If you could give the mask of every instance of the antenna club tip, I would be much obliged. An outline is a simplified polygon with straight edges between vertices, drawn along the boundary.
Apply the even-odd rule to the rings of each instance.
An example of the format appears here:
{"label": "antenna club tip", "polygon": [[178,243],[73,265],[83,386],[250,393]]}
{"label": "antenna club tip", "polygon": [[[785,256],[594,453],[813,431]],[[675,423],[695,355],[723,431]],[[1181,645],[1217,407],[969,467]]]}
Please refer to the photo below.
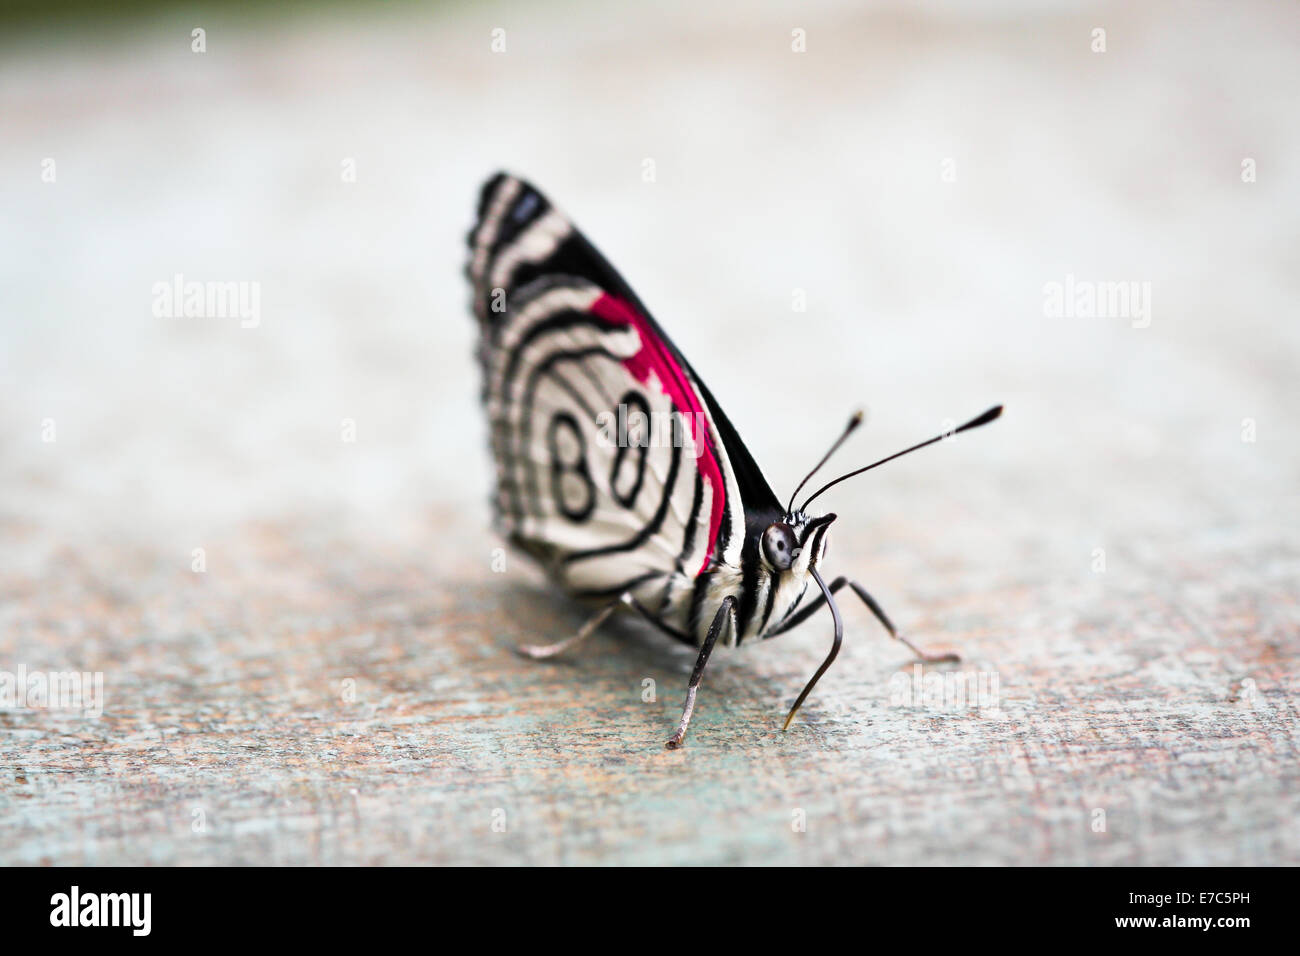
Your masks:
{"label": "antenna club tip", "polygon": [[857,409],[852,415],[849,422],[849,427],[851,428],[856,427],[863,422],[865,415],[864,409]]}
{"label": "antenna club tip", "polygon": [[976,418],[961,426],[957,431],[963,431],[990,423],[1000,417],[1003,411],[1003,405],[998,405],[989,409]]}

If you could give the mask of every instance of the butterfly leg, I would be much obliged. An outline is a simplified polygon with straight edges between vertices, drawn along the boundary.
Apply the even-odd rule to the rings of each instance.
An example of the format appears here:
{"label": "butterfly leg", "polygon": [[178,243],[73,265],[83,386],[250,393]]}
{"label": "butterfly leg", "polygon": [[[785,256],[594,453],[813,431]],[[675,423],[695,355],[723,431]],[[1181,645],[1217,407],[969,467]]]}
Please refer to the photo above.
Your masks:
{"label": "butterfly leg", "polygon": [[918,647],[896,629],[883,610],[871,595],[861,585],[854,581],[848,581],[849,585],[855,593],[867,606],[891,635],[903,643],[916,654],[920,660],[932,663],[961,661],[959,655],[952,653],[943,653],[927,652]]}
{"label": "butterfly leg", "polygon": [[[773,630],[767,632],[763,635],[765,639],[777,636],[798,626],[824,607],[827,603],[824,595],[819,594],[814,601],[780,624]],[[847,577],[841,576],[834,579],[829,586],[829,591],[833,594],[837,593],[848,581]],[[892,630],[892,625],[887,625],[888,628]]]}
{"label": "butterfly leg", "polygon": [[627,602],[630,608],[638,613],[649,623],[653,625],[663,633],[677,640],[694,646],[696,642],[690,635],[664,622],[653,612],[647,608],[634,597],[629,596]]}
{"label": "butterfly leg", "polygon": [[706,666],[718,637],[723,627],[729,620],[734,630],[736,625],[735,614],[736,599],[729,594],[723,600],[712,622],[696,661],[689,683],[682,714],[677,730],[665,745],[669,749],[677,749],[681,745],[691,719],[698,689]]}
{"label": "butterfly leg", "polygon": [[630,599],[630,594],[624,594],[601,609],[579,629],[576,634],[554,643],[546,645],[521,645],[517,647],[517,652],[526,657],[536,660],[549,658],[581,643],[591,636],[611,614]]}
{"label": "butterfly leg", "polygon": [[[960,661],[959,656],[953,653],[939,654],[925,651],[915,645],[905,636],[898,631],[879,604],[863,586],[840,575],[829,586],[829,591],[834,595],[847,584],[866,605],[889,633],[893,637],[906,645],[920,660],[931,663]],[[800,611],[765,637],[773,637],[792,629],[806,620],[822,608],[826,603],[825,597],[819,595],[815,601]]]}

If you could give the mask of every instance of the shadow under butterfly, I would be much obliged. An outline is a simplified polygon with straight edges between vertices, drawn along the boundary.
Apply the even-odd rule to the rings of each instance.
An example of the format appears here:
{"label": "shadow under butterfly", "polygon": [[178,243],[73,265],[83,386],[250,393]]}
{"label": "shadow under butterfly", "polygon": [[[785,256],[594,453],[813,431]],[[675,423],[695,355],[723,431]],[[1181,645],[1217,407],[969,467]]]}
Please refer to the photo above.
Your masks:
{"label": "shadow under butterfly", "polygon": [[819,571],[834,514],[814,515],[807,507],[830,487],[889,461],[999,417],[998,405],[959,427],[834,479],[794,506],[800,491],[863,420],[858,412],[783,507],[713,396],[635,294],[604,258],[538,190],[518,178],[499,172],[482,189],[467,269],[481,335],[478,350],[496,479],[492,505],[498,530],[514,545],[538,561],[558,585],[577,598],[602,604],[599,611],[574,635],[553,644],[523,646],[519,652],[536,659],[551,657],[584,641],[616,610],[635,612],[669,636],[698,648],[679,725],[666,746],[679,747],[686,733],[706,665],[719,639],[730,646],[786,633],[827,605],[835,625],[832,649],[795,700],[785,721],[784,730],[840,650],[844,626],[833,595],[848,585],[888,631],[925,661],[957,661],[956,655],[927,655],[899,633],[875,599],[861,585],[842,576],[827,584]]}

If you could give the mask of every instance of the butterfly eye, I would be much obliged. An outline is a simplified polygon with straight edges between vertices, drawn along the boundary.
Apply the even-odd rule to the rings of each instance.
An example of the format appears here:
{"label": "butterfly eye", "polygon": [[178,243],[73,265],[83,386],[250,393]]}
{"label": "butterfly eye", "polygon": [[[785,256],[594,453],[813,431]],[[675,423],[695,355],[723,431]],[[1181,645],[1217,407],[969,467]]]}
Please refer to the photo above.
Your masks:
{"label": "butterfly eye", "polygon": [[763,534],[762,545],[764,557],[771,566],[779,570],[786,570],[790,568],[798,549],[798,543],[793,531],[788,525],[778,522],[769,526]]}

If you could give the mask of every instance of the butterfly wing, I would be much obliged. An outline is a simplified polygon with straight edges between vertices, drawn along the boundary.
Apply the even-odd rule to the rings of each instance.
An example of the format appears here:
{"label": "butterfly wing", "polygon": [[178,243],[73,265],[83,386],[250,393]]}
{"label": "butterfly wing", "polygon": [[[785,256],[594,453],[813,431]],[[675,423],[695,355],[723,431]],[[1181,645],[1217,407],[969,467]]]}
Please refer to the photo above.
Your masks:
{"label": "butterfly wing", "polygon": [[542,194],[524,181],[500,173],[484,186],[470,245],[468,271],[481,334],[479,352],[497,482],[493,499],[498,528],[514,542],[540,559],[566,588],[582,596],[615,596],[628,590],[666,618],[681,610],[683,627],[694,630],[688,609],[693,580],[717,561],[738,568],[746,536],[746,513],[780,512],[774,494],[708,390],[634,294],[602,256]]}

